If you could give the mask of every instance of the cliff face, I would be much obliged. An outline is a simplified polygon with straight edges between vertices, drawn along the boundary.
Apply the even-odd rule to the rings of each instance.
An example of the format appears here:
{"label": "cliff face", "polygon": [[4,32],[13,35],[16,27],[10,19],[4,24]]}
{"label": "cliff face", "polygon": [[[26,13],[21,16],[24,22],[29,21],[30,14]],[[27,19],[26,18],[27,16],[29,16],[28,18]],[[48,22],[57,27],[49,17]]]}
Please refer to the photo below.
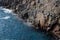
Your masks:
{"label": "cliff face", "polygon": [[60,0],[1,0],[0,3],[1,4],[3,5],[1,6],[5,6],[3,7],[8,8],[14,10],[15,13],[18,14],[19,17],[23,19],[27,22],[30,22],[36,29],[41,28],[42,30],[46,30],[47,32],[51,32],[53,34],[57,37],[60,38]]}

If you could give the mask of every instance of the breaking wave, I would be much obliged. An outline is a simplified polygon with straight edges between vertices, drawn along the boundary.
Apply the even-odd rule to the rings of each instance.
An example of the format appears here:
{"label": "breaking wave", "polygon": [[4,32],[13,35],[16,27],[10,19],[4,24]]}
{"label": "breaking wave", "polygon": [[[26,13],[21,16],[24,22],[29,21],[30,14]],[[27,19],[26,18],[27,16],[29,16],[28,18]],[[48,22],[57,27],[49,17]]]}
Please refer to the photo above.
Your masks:
{"label": "breaking wave", "polygon": [[12,10],[7,9],[2,7],[0,7],[0,10],[3,10],[4,13],[12,13]]}

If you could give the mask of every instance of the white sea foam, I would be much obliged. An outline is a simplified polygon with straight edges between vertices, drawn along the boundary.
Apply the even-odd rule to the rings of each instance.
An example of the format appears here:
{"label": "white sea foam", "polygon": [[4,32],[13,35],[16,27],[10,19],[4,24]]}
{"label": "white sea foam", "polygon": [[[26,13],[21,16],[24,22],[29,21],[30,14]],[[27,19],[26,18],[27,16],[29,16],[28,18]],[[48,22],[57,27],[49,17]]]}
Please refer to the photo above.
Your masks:
{"label": "white sea foam", "polygon": [[7,9],[3,8],[2,10],[6,13],[12,13],[12,10]]}
{"label": "white sea foam", "polygon": [[1,17],[0,19],[9,19],[11,17],[9,16],[4,16],[6,17]]}
{"label": "white sea foam", "polygon": [[24,22],[23,24],[28,25],[26,26],[32,27],[33,26],[32,23],[28,22]]}
{"label": "white sea foam", "polygon": [[0,10],[3,10],[4,13],[12,13],[12,10],[10,9],[5,8],[1,7],[0,6]]}

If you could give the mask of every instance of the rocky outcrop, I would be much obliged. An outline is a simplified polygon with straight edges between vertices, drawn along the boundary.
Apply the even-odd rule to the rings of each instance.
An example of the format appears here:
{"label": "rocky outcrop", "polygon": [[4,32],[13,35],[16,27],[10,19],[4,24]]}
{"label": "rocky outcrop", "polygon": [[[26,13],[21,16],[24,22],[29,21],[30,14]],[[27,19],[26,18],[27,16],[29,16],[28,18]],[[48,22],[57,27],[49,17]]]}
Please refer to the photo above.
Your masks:
{"label": "rocky outcrop", "polygon": [[30,22],[36,29],[41,28],[39,29],[45,30],[50,33],[54,34],[56,37],[60,39],[60,0],[1,0],[0,3],[0,5],[1,3],[3,7],[4,6],[6,8],[12,9],[19,17],[23,19],[27,22]]}

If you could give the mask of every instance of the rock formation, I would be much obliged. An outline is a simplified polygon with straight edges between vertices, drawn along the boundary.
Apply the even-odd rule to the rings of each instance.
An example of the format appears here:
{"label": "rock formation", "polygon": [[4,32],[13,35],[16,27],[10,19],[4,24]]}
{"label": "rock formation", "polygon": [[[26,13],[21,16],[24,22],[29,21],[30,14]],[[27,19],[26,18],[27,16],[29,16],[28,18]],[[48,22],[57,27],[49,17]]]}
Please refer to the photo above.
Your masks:
{"label": "rock formation", "polygon": [[6,8],[12,9],[19,17],[25,20],[27,21],[25,22],[30,22],[36,29],[41,28],[42,30],[46,30],[46,31],[55,35],[58,39],[59,40],[60,38],[60,0],[1,0],[0,3],[0,5]]}

